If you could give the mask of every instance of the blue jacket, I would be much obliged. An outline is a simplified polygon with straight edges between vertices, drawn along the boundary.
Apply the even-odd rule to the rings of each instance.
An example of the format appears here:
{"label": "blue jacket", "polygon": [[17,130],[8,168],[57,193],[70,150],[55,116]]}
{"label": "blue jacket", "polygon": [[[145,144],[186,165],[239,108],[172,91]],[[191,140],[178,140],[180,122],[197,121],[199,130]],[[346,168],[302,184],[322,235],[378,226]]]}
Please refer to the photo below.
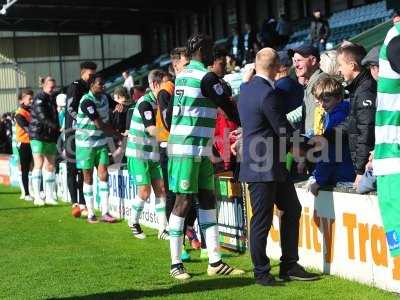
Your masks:
{"label": "blue jacket", "polygon": [[[352,162],[348,139],[346,136],[342,136],[341,140],[337,140],[328,144],[328,161],[321,161],[317,163],[313,174],[317,182],[320,186],[335,185],[339,182],[353,182],[355,177],[354,167]],[[333,131],[333,129],[346,119],[350,110],[350,103],[347,101],[342,101],[330,112],[326,114],[324,122],[324,128],[325,132]],[[338,143],[342,143],[340,148]],[[338,146],[338,151],[336,151],[336,146]],[[338,153],[340,156],[336,157]],[[341,160],[338,163],[337,160]]]}
{"label": "blue jacket", "polygon": [[283,111],[284,104],[267,80],[256,75],[252,80],[241,85],[238,107],[243,133],[243,153],[240,168],[239,180],[245,182],[282,182],[286,181],[288,177],[288,173],[285,167],[286,152],[283,148],[280,154],[280,139],[287,142],[293,131]]}
{"label": "blue jacket", "polygon": [[282,91],[282,100],[284,103],[284,109],[286,114],[292,111],[301,106],[303,101],[304,95],[304,87],[297,82],[289,76],[280,79],[275,82],[276,89]]}

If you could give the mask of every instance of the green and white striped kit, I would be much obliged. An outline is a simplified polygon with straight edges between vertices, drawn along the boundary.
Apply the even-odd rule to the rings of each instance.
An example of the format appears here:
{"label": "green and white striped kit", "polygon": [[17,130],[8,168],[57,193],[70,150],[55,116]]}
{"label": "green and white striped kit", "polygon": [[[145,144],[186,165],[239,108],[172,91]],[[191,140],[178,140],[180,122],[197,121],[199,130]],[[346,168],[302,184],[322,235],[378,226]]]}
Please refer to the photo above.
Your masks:
{"label": "green and white striped kit", "polygon": [[202,95],[201,88],[201,81],[208,72],[202,63],[198,61],[192,60],[188,66],[177,76],[175,83],[175,88],[172,123],[168,143],[168,156],[211,156],[212,152],[212,141],[216,124],[217,108],[215,104],[209,99]]}
{"label": "green and white striped kit", "polygon": [[150,103],[152,105],[154,117],[157,109],[156,99],[154,94],[150,91],[138,100],[132,115],[129,132],[127,145],[125,153],[127,157],[133,157],[139,159],[146,160],[159,161],[160,157],[159,152],[159,148],[158,143],[155,137],[150,135],[147,131],[144,125],[142,118],[138,109],[141,103],[146,102]]}
{"label": "green and white striped kit", "polygon": [[386,37],[383,45],[380,51],[379,60],[379,76],[378,85],[377,106],[375,130],[374,172],[375,175],[387,175],[400,173],[400,74],[395,72],[391,67],[387,57],[387,47],[390,41],[395,37],[400,35],[400,24],[396,24],[389,31]]}
{"label": "green and white striped kit", "polygon": [[82,98],[79,105],[77,120],[76,137],[76,147],[88,148],[97,147],[103,146],[107,144],[107,138],[102,130],[99,130],[96,126],[82,111],[80,107],[83,101],[88,99],[95,103],[96,109],[103,123],[107,123],[109,120],[109,108],[108,101],[107,97],[103,94],[96,98],[90,90],[89,93],[85,94]]}

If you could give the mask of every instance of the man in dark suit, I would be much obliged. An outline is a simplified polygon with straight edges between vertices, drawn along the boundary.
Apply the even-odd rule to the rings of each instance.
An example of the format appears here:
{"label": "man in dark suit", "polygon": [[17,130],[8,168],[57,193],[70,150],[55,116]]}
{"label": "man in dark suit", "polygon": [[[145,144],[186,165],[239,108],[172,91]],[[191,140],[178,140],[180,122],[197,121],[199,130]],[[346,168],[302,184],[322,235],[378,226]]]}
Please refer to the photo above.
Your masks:
{"label": "man in dark suit", "polygon": [[250,223],[250,248],[256,283],[267,286],[276,285],[275,278],[269,273],[271,268],[269,259],[266,254],[266,245],[268,232],[271,226],[274,204],[283,212],[280,229],[282,253],[279,276],[281,280],[313,280],[320,277],[316,274],[310,273],[297,263],[298,259],[298,248],[299,220],[301,212],[301,205],[299,201],[293,184],[288,178],[288,174],[285,168],[286,145],[294,132],[283,113],[282,101],[278,98],[274,88],[274,79],[279,67],[279,57],[276,51],[271,48],[265,48],[257,52],[255,66],[255,76],[249,81],[241,86],[239,105],[239,111],[243,132],[243,154],[239,178],[243,182],[247,182],[250,193],[253,216]]}

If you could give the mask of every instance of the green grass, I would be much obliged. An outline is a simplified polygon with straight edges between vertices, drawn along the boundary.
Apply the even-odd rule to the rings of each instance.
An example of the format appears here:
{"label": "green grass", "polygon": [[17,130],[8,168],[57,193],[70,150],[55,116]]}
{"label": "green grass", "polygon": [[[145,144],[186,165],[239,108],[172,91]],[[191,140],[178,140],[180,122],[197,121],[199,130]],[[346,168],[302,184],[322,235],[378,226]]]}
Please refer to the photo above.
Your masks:
{"label": "green grass", "polygon": [[[253,284],[250,259],[248,255],[228,254],[227,262],[247,270],[245,277],[235,278],[210,278],[205,274],[207,263],[199,260],[199,251],[191,252],[193,261],[185,265],[194,277],[186,283],[180,283],[169,277],[169,242],[157,240],[156,231],[149,229],[145,230],[149,238],[143,241],[133,239],[125,222],[114,224],[99,224],[89,225],[84,220],[71,218],[69,206],[36,208],[31,204],[18,200],[17,190],[0,186],[0,299],[7,299],[210,299],[214,300],[225,299],[352,299],[399,299],[395,295],[376,289],[330,276],[324,276],[321,281],[307,283],[293,282],[287,283],[285,287],[265,288]],[[272,269],[275,274],[279,270],[276,266]]]}

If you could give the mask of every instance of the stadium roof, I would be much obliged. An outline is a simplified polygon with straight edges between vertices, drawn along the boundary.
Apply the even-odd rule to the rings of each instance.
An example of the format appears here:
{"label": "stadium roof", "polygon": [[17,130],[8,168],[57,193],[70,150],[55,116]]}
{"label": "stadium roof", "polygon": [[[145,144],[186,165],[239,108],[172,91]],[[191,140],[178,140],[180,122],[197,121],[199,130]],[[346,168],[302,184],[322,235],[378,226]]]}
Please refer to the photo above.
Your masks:
{"label": "stadium roof", "polygon": [[[153,26],[170,24],[172,25],[176,16],[182,14],[189,14],[200,11],[201,7],[205,8],[207,5],[196,5],[195,1],[185,0],[164,1],[144,0],[16,0],[18,1],[8,8],[5,15],[0,15],[0,30],[13,31],[33,31],[56,32],[103,33],[136,34],[142,34],[144,29],[149,27],[149,23]],[[6,4],[8,0],[0,0],[1,5]]]}

